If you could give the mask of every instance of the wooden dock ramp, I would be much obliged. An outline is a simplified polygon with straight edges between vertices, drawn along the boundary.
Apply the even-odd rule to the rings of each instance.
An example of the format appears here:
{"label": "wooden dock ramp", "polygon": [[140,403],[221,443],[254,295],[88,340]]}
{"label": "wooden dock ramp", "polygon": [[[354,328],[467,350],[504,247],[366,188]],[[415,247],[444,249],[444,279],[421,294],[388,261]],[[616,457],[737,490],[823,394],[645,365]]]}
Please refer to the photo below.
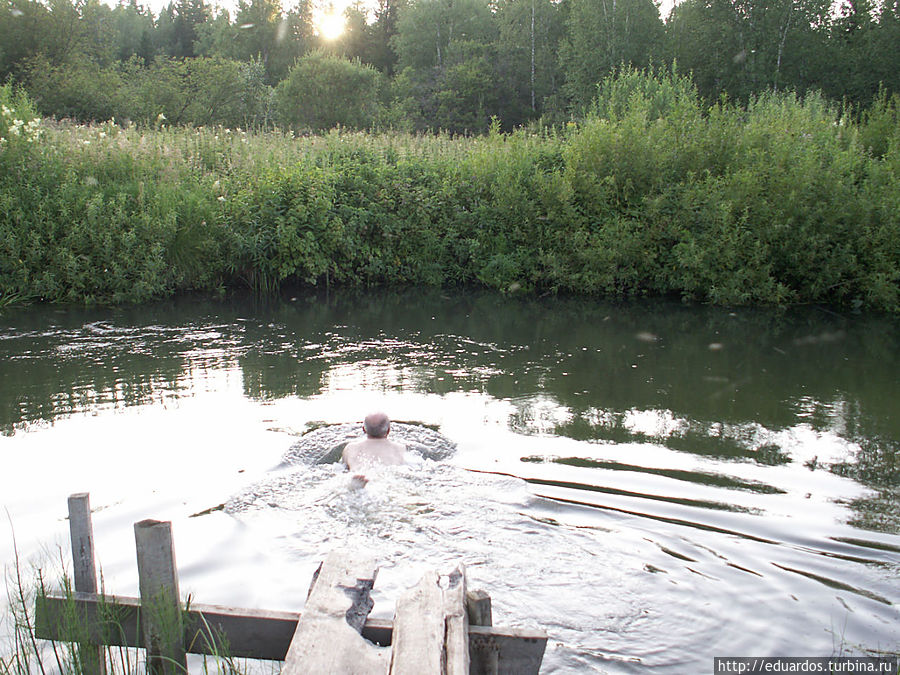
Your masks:
{"label": "wooden dock ramp", "polygon": [[354,558],[336,551],[330,554],[322,564],[314,577],[304,609],[300,617],[282,668],[282,675],[306,675],[310,673],[346,673],[356,675],[385,674],[389,661],[389,655],[361,635],[367,617],[374,604],[370,597],[377,571],[374,560],[369,558]]}
{"label": "wooden dock ramp", "polygon": [[[78,643],[83,673],[105,673],[107,648],[117,646],[144,648],[149,673],[185,673],[186,654],[222,654],[223,646],[229,657],[284,661],[282,673],[289,675],[316,673],[342,675],[535,675],[539,672],[548,635],[539,630],[492,627],[491,597],[484,591],[468,591],[465,567],[461,564],[445,575],[431,570],[398,598],[393,620],[369,618],[377,569],[374,559],[349,551],[332,551],[314,574],[303,613],[227,607],[180,602],[171,523],[147,520],[135,525],[141,599],[96,593],[93,546],[88,495],[76,495],[83,508],[70,509],[74,558],[76,584],[75,591],[46,593],[35,600],[35,638]],[[177,627],[176,635],[162,628]]]}

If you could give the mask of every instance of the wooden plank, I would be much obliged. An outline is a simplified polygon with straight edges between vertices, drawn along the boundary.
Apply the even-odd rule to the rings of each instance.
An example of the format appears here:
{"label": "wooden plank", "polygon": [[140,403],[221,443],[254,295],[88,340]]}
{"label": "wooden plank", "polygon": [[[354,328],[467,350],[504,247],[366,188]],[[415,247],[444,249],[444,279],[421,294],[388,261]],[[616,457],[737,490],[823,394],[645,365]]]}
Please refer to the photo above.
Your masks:
{"label": "wooden plank", "polygon": [[[190,653],[211,654],[206,624],[224,640],[228,654],[234,657],[269,660],[284,660],[301,615],[297,612],[249,609],[193,603],[185,613],[185,646]],[[140,623],[140,600],[136,598],[76,593],[67,596],[61,593],[52,592],[37,599],[35,635],[41,639],[64,640],[73,634],[65,629],[73,616],[92,641],[108,645],[138,647],[142,645],[138,630]],[[489,648],[497,651],[501,661],[501,672],[537,674],[547,640],[546,632],[538,630],[469,625],[469,650]],[[394,626],[391,620],[369,618],[363,629],[363,637],[380,645],[391,645]],[[514,664],[507,668],[503,662]]]}
{"label": "wooden plank", "polygon": [[392,652],[391,675],[466,675],[469,671],[468,620],[465,608],[465,571],[461,566],[445,577],[439,577],[436,572],[428,571],[416,585],[398,598],[395,614]]}
{"label": "wooden plank", "polygon": [[[499,667],[499,651],[492,648],[490,644],[480,644],[473,646],[470,641],[469,649],[470,661],[469,675],[497,675]],[[474,626],[492,626],[492,605],[490,595],[482,590],[467,591],[466,598],[466,609],[469,619],[470,628]]]}
{"label": "wooden plank", "polygon": [[[89,593],[97,593],[97,577],[96,573],[90,502],[88,493],[76,493],[68,496],[68,507],[71,547],[73,559],[73,574],[75,591]],[[98,644],[86,641],[80,643],[78,651],[80,670],[87,675],[106,675],[105,649]]]}
{"label": "wooden plank", "polygon": [[147,650],[147,664],[149,672],[161,675],[171,675],[187,672],[187,664],[184,643],[184,630],[171,525],[168,521],[144,520],[134,524],[142,613],[142,633],[144,646]]}
{"label": "wooden plank", "polygon": [[435,571],[428,571],[422,577],[417,585],[403,593],[396,602],[390,675],[434,675],[441,672],[443,651],[444,623],[442,608],[442,595],[439,585],[439,577]]}
{"label": "wooden plank", "polygon": [[304,675],[311,673],[383,674],[387,672],[386,652],[363,639],[361,631],[374,604],[370,596],[377,570],[373,559],[355,556],[334,550],[328,556],[319,569],[299,620],[281,671],[283,675]]}
{"label": "wooden plank", "polygon": [[446,585],[442,583],[443,609],[445,621],[444,654],[444,674],[449,675],[468,675],[470,663],[468,644],[468,631],[469,625],[466,604],[466,583],[465,566],[459,565],[455,570],[442,580],[446,579]]}

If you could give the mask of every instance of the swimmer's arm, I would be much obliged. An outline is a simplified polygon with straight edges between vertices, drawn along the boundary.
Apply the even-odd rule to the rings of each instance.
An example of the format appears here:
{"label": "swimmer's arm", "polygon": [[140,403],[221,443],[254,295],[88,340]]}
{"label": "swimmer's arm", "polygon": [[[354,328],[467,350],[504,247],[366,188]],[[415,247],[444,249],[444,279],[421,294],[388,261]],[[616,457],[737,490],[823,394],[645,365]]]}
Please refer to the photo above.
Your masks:
{"label": "swimmer's arm", "polygon": [[[348,471],[355,472],[354,466],[356,462],[358,454],[354,448],[347,446],[342,453],[342,461]],[[354,473],[349,484],[351,490],[363,489],[370,480],[362,473]]]}
{"label": "swimmer's arm", "polygon": [[357,453],[354,448],[348,445],[343,449],[341,460],[342,462],[348,470],[352,470],[352,465],[356,463]]}

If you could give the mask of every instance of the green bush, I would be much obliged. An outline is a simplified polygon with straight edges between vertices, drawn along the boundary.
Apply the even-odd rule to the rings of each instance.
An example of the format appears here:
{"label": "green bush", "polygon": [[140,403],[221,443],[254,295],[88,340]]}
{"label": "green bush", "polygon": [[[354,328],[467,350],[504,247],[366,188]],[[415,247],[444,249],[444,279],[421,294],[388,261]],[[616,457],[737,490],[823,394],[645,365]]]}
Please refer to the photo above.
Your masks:
{"label": "green bush", "polygon": [[[295,139],[292,134],[231,132],[224,128],[139,130],[132,127],[43,124],[44,136],[0,142],[0,296],[95,302],[140,301],[181,291],[245,285],[270,294],[286,283],[362,285],[381,284],[477,284],[508,292],[561,292],[620,296],[669,294],[723,304],[827,303],[845,307],[900,312],[900,144],[893,135],[877,152],[867,139],[894,119],[888,103],[858,124],[816,95],[765,94],[744,107],[721,103],[706,109],[686,78],[629,71],[604,83],[593,115],[560,131],[531,129],[503,135],[496,119],[485,137],[334,132]],[[0,88],[5,110],[0,132],[8,134],[10,119],[33,119],[33,105],[15,89]]]}
{"label": "green bush", "polygon": [[308,54],[300,59],[276,89],[276,108],[280,120],[286,126],[298,129],[326,130],[339,126],[355,129],[370,128],[375,124],[379,110],[380,73],[370,66],[319,51]]}

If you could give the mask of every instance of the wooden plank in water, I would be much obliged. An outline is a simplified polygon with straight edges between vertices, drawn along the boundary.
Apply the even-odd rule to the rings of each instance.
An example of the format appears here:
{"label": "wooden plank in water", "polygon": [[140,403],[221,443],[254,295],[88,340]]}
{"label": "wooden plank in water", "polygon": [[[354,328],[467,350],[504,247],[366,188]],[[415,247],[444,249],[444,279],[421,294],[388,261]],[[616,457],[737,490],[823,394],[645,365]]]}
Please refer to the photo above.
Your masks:
{"label": "wooden plank in water", "polygon": [[[186,651],[197,654],[212,654],[212,642],[215,637],[227,646],[227,653],[232,657],[284,661],[301,613],[192,603],[184,613]],[[73,619],[83,632],[77,634],[99,644],[138,647],[142,645],[138,630],[140,623],[140,599],[130,597],[76,593],[69,595],[52,592],[36,600],[36,621],[35,634],[38,639],[65,640],[72,636],[70,628]],[[546,632],[538,630],[469,625],[469,653],[474,649],[491,649],[498,653],[503,673],[537,674],[547,641]],[[369,618],[363,629],[363,637],[380,645],[390,645],[392,641],[393,621]]]}
{"label": "wooden plank in water", "polygon": [[385,653],[362,637],[361,631],[374,604],[370,596],[377,570],[374,559],[359,557],[333,550],[319,569],[289,648],[281,671],[283,675],[305,675],[309,673],[325,673],[382,674],[387,672],[388,661]]}
{"label": "wooden plank in water", "polygon": [[392,648],[391,675],[467,675],[469,671],[468,620],[465,607],[465,568],[459,567],[449,575],[440,578],[435,571],[426,572],[416,586],[401,595],[396,604]]}

